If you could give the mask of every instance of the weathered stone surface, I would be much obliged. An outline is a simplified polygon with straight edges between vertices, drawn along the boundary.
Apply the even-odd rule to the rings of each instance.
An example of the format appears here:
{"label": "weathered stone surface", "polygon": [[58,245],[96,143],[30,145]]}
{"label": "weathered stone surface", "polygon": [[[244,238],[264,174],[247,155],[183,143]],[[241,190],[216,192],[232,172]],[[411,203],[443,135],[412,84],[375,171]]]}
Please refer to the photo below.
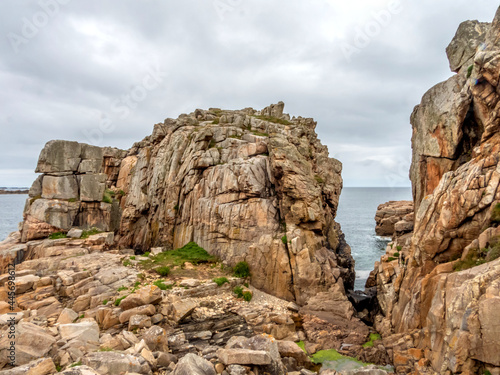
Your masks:
{"label": "weathered stone surface", "polygon": [[146,315],[136,314],[137,315],[132,315],[129,320],[129,331],[130,331],[143,328],[148,328],[152,325],[150,317]]}
{"label": "weathered stone surface", "polygon": [[56,368],[54,363],[51,358],[40,358],[29,363],[25,365],[19,366],[9,370],[0,371],[0,375],[50,375],[56,373]]}
{"label": "weathered stone surface", "polygon": [[271,364],[271,358],[269,353],[260,350],[240,349],[220,349],[217,354],[219,360],[226,365],[236,364],[257,365],[267,365]]}
{"label": "weathered stone surface", "polygon": [[194,354],[190,353],[179,360],[172,375],[216,375],[215,369],[211,363],[204,359]]}
{"label": "weathered stone surface", "polygon": [[[17,365],[23,365],[45,356],[50,351],[52,346],[57,341],[54,337],[46,332],[43,328],[31,323],[21,321],[15,326],[16,336],[16,344],[15,348],[16,352],[15,359]],[[7,358],[9,354],[10,340],[8,337],[7,331],[2,331],[0,339],[0,363],[3,365],[10,362]]]}
{"label": "weathered stone surface", "polygon": [[80,238],[82,236],[83,232],[83,230],[81,229],[73,228],[69,230],[67,234],[67,237],[72,238]]}
{"label": "weathered stone surface", "polygon": [[155,306],[150,304],[146,305],[144,305],[133,308],[125,311],[121,313],[119,317],[120,323],[123,323],[128,322],[131,316],[139,314],[150,316],[154,315],[156,312]]}
{"label": "weathered stone surface", "polygon": [[[376,226],[375,231],[378,236],[392,236],[396,230],[396,225],[398,225],[399,232],[404,231],[411,231],[413,228],[413,201],[390,201],[378,206],[375,217]],[[411,226],[410,230],[407,229]]]}
{"label": "weathered stone surface", "polygon": [[161,289],[153,285],[149,285],[141,288],[121,301],[120,306],[123,310],[128,310],[137,307],[150,304],[155,304],[162,300],[162,296]]}
{"label": "weathered stone surface", "polygon": [[93,369],[95,369],[98,374],[103,375],[119,375],[127,372],[131,373],[146,374],[152,374],[151,368],[144,358],[140,357],[136,357],[131,355],[112,352],[96,352],[87,354],[82,360],[83,364]]}
{"label": "weathered stone surface", "polygon": [[74,367],[73,367],[58,373],[58,374],[71,375],[101,375],[101,374],[93,370],[92,368],[85,365]]}
{"label": "weathered stone surface", "polygon": [[78,340],[83,341],[87,341],[99,342],[99,328],[97,323],[93,320],[76,323],[62,324],[58,326],[59,333],[63,339],[68,340],[68,341],[74,338],[78,338]]}
{"label": "weathered stone surface", "polygon": [[81,160],[81,144],[74,142],[58,140],[54,140],[47,143],[41,153],[38,162],[36,173],[67,172],[73,172],[78,170],[78,167]]}
{"label": "weathered stone surface", "polygon": [[57,322],[61,324],[66,324],[73,323],[76,319],[78,316],[78,314],[74,311],[72,309],[64,308],[58,318]]}
{"label": "weathered stone surface", "polygon": [[461,23],[453,39],[446,49],[446,51],[450,65],[450,69],[454,72],[458,72],[463,67],[467,68],[473,64],[474,57],[479,46],[479,45],[485,41],[486,34],[490,27],[490,23],[483,23],[476,21],[466,21]]}
{"label": "weathered stone surface", "polygon": [[[397,238],[395,243],[403,248],[398,259],[389,259],[387,254],[382,257],[375,274],[381,313],[375,318],[375,327],[384,334],[384,346],[390,350],[398,373],[417,368],[422,372],[475,374],[486,368],[492,373],[500,369],[497,354],[500,350],[499,325],[495,321],[499,305],[499,281],[500,261],[492,256],[500,234],[496,213],[500,202],[500,118],[498,114],[500,63],[500,7],[481,45],[487,26],[472,22],[462,24],[449,52],[452,69],[460,70],[458,74],[430,90],[412,115],[413,135],[413,157],[410,175],[412,182],[416,212],[414,231],[409,239]],[[466,41],[467,34],[479,36],[477,40]],[[467,67],[473,60],[473,70]]]}
{"label": "weathered stone surface", "polygon": [[72,175],[64,176],[52,176],[48,175],[43,177],[42,192],[42,198],[47,199],[78,199],[78,185],[76,177]]}
{"label": "weathered stone surface", "polygon": [[107,175],[102,173],[100,174],[86,174],[78,176],[79,185],[80,189],[80,200],[87,202],[102,202],[105,190],[105,186]]}
{"label": "weathered stone surface", "polygon": [[154,325],[150,328],[143,334],[143,338],[149,348],[153,351],[168,352],[168,344],[167,333],[164,329],[159,326]]}

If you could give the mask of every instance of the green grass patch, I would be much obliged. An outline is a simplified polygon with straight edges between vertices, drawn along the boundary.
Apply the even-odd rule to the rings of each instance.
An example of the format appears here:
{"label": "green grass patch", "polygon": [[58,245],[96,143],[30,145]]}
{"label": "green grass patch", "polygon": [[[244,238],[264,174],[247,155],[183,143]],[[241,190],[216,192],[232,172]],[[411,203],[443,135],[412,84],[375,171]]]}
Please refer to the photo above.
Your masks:
{"label": "green grass patch", "polygon": [[266,121],[281,124],[286,125],[290,125],[293,123],[289,121],[288,120],[282,119],[272,116],[253,116],[256,118]]}
{"label": "green grass patch", "polygon": [[466,77],[467,79],[470,78],[473,70],[473,65],[470,65],[467,70],[467,77]]}
{"label": "green grass patch", "polygon": [[260,132],[256,131],[252,131],[253,135],[265,137],[269,137],[269,134],[267,133]]}
{"label": "green grass patch", "polygon": [[63,232],[55,232],[57,233],[52,233],[48,238],[52,240],[58,239],[67,238],[67,234]]}
{"label": "green grass patch", "polygon": [[218,286],[222,286],[224,284],[229,282],[229,280],[225,277],[220,277],[218,278],[214,278],[213,280]]}
{"label": "green grass patch", "polygon": [[93,235],[98,234],[103,232],[96,228],[92,228],[88,230],[82,232],[82,236],[80,237],[83,239],[85,239]]}
{"label": "green grass patch", "polygon": [[229,138],[238,139],[240,139],[241,141],[242,136],[240,135],[230,135]]}
{"label": "green grass patch", "polygon": [[113,349],[109,347],[101,347],[99,350],[99,351],[104,352],[108,352],[113,351]]}
{"label": "green grass patch", "polygon": [[83,364],[81,363],[83,362],[79,361],[75,363],[74,363],[69,366],[70,368],[80,366]]}
{"label": "green grass patch", "polygon": [[500,223],[500,203],[497,203],[493,208],[491,213],[491,217],[490,218],[491,222],[496,224]]}
{"label": "green grass patch", "polygon": [[244,291],[242,295],[243,299],[247,302],[250,302],[253,296],[251,292],[247,291],[246,291],[245,292]]}
{"label": "green grass patch", "polygon": [[67,202],[73,203],[78,201],[79,200],[75,198],[71,198],[67,200],[69,201]]}
{"label": "green grass patch", "polygon": [[453,264],[453,271],[460,271],[468,269],[486,263],[486,257],[489,249],[476,249],[468,252],[467,256],[462,261],[462,259]]}
{"label": "green grass patch", "polygon": [[167,266],[162,266],[155,269],[156,274],[157,273],[161,276],[168,276],[168,275],[170,272],[170,268]]}
{"label": "green grass patch", "polygon": [[118,288],[117,291],[119,292],[125,290],[129,289],[128,288],[124,286],[122,286]]}
{"label": "green grass patch", "polygon": [[397,258],[400,256],[400,253],[398,252],[396,252],[392,255]]}
{"label": "green grass patch", "polygon": [[287,236],[285,235],[281,237],[282,243],[286,245],[287,243]]}
{"label": "green grass patch", "polygon": [[220,121],[219,118],[217,118],[213,120],[212,123],[213,124],[219,124]]}
{"label": "green grass patch", "polygon": [[102,201],[109,204],[113,203],[113,198],[115,194],[114,193],[112,190],[106,190],[103,195],[103,197]]}
{"label": "green grass patch", "polygon": [[159,266],[182,266],[185,262],[189,262],[193,264],[206,263],[217,263],[217,258],[211,255],[193,241],[176,250],[166,251],[154,256],[150,257],[151,258],[140,262],[141,266],[147,269],[155,268]]}
{"label": "green grass patch", "polygon": [[334,349],[329,349],[327,350],[321,350],[317,352],[311,356],[311,361],[316,364],[321,364],[326,361],[336,361],[347,357],[344,356],[339,353]]}
{"label": "green grass patch", "polygon": [[128,296],[123,296],[118,298],[114,301],[114,305],[116,306],[119,306],[122,300]]}
{"label": "green grass patch", "polygon": [[233,275],[236,277],[241,278],[245,278],[251,276],[250,269],[248,263],[244,261],[240,262],[238,262],[233,269]]}
{"label": "green grass patch", "polygon": [[296,343],[299,347],[300,348],[307,354],[308,354],[305,348],[305,344],[304,341],[300,340],[302,341],[296,342]]}
{"label": "green grass patch", "polygon": [[211,139],[209,143],[209,147],[207,148],[211,148],[215,147],[216,143],[214,139]]}
{"label": "green grass patch", "polygon": [[387,262],[390,262],[396,260],[397,258],[392,257],[388,257],[387,260]]}
{"label": "green grass patch", "polygon": [[315,180],[319,183],[321,184],[324,183],[324,179],[320,176],[319,175],[315,175]]}
{"label": "green grass patch", "polygon": [[131,261],[128,259],[127,259],[122,262],[123,266],[127,267],[132,265]]}
{"label": "green grass patch", "polygon": [[369,337],[369,341],[364,344],[363,345],[364,348],[372,347],[374,346],[374,342],[378,340],[381,340],[381,336],[379,334],[375,333],[371,333]]}
{"label": "green grass patch", "polygon": [[243,288],[240,286],[236,286],[233,290],[233,291],[237,296],[238,298],[242,298],[243,296]]}
{"label": "green grass patch", "polygon": [[167,285],[167,284],[164,283],[164,280],[157,280],[152,284],[163,290],[172,289],[174,285],[172,284]]}
{"label": "green grass patch", "polygon": [[402,246],[397,246],[396,248],[398,252],[402,250]]}
{"label": "green grass patch", "polygon": [[134,256],[130,256],[130,260],[134,260],[137,258]]}
{"label": "green grass patch", "polygon": [[106,298],[105,300],[103,300],[102,304],[105,305],[107,305],[108,301]]}

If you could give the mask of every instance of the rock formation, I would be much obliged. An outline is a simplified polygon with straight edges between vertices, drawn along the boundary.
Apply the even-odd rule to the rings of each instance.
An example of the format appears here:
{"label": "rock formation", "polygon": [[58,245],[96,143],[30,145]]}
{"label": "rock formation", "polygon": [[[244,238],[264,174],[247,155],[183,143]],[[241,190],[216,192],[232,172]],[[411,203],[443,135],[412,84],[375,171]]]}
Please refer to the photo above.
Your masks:
{"label": "rock formation", "polygon": [[342,185],[340,161],[329,158],[327,148],[320,143],[314,131],[316,123],[309,118],[292,118],[282,112],[285,105],[281,102],[259,111],[248,108],[239,111],[201,110],[155,125],[153,133],[127,151],[63,141],[50,141],[41,152],[36,172],[44,173],[34,183],[26,206],[22,234],[24,242],[76,227],[84,229],[116,230],[118,245],[146,251],[152,247],[179,248],[192,240],[230,265],[244,260],[250,264],[254,284],[257,288],[302,305],[313,299],[311,310],[331,310],[345,317],[352,317],[353,311],[345,296],[345,289],[351,289],[354,281],[353,261],[339,225],[334,221]]}
{"label": "rock formation", "polygon": [[397,238],[376,268],[378,298],[382,313],[377,318],[375,327],[385,335],[398,373],[415,370],[419,373],[458,373],[465,374],[500,373],[500,328],[498,324],[500,265],[497,252],[500,211],[500,116],[500,8],[492,24],[483,24],[473,21],[462,23],[447,51],[451,69],[458,73],[447,81],[437,85],[427,92],[411,116],[413,157],[410,174],[413,188],[415,211],[415,226],[413,235]]}
{"label": "rock formation", "polygon": [[378,236],[392,236],[395,232],[400,234],[413,231],[414,212],[413,201],[390,201],[378,206],[375,217],[376,225],[375,231]]}

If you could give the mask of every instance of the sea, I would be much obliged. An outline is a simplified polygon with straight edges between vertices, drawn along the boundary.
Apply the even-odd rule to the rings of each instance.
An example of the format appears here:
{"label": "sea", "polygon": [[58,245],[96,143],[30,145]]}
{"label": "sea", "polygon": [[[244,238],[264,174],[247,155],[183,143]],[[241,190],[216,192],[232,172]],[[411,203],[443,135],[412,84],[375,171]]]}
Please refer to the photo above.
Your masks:
{"label": "sea", "polygon": [[[390,200],[412,200],[411,188],[348,188],[342,189],[336,220],[341,226],[347,242],[350,246],[355,262],[356,279],[355,284],[355,289],[363,290],[366,280],[376,261],[384,254],[385,248],[390,239],[377,236],[375,232],[375,215],[377,206]],[[22,219],[22,212],[28,195],[0,195],[0,241],[6,238],[9,233],[17,230],[18,224]]]}
{"label": "sea", "polygon": [[375,216],[378,205],[391,200],[412,200],[412,195],[411,188],[360,188],[348,187],[342,189],[336,220],[341,226],[342,231],[345,235],[346,242],[350,245],[352,255],[355,261],[356,280],[355,281],[355,290],[364,290],[364,285],[369,275],[370,271],[374,269],[374,264],[385,252],[386,245],[390,242],[390,238],[377,236],[375,233]]}

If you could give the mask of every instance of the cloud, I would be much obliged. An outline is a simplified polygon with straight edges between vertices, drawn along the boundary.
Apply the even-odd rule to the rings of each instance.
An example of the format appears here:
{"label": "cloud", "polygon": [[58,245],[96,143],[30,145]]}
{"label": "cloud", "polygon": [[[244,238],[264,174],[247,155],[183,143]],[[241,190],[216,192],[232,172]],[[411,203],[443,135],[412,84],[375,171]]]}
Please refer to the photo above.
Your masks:
{"label": "cloud", "polygon": [[[354,2],[331,0],[298,1],[230,0],[167,2],[152,0],[141,1],[122,0],[119,6],[111,2],[81,2],[66,0],[45,0],[38,2],[3,0],[0,6],[0,82],[4,89],[0,94],[0,122],[3,126],[0,141],[0,185],[29,185],[39,152],[47,140],[68,139],[86,142],[98,140],[101,144],[127,148],[150,133],[154,124],[198,108],[219,107],[233,110],[250,106],[258,109],[283,99],[290,114],[316,118],[318,136],[344,164],[343,176],[346,186],[378,186],[409,185],[407,169],[409,165],[411,128],[409,122],[410,113],[428,88],[451,75],[444,51],[460,22],[470,18],[490,22],[498,6],[484,0],[474,7],[462,0],[401,2],[401,12],[391,15],[390,20],[370,40],[368,45],[347,60],[341,48],[342,43],[353,43],[357,30],[364,30],[376,15],[389,9],[390,0],[361,0]],[[156,86],[143,84],[154,69],[164,73]],[[100,139],[88,137],[109,122],[112,129]],[[23,35],[30,22],[37,31],[28,38]],[[13,34],[23,37],[27,41],[13,47]],[[137,98],[124,110],[116,110],[128,99]]]}

